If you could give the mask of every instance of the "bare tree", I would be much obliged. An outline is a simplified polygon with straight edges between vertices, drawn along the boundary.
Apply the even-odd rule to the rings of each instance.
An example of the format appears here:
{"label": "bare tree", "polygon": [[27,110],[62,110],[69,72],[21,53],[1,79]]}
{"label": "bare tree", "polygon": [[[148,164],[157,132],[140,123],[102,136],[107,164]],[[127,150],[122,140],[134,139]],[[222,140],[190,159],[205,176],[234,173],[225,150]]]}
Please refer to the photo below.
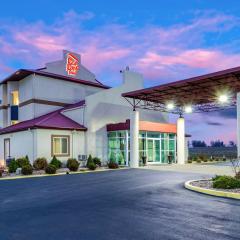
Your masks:
{"label": "bare tree", "polygon": [[233,171],[236,177],[237,175],[240,171],[240,157],[239,157],[237,158],[230,159],[232,166]]}

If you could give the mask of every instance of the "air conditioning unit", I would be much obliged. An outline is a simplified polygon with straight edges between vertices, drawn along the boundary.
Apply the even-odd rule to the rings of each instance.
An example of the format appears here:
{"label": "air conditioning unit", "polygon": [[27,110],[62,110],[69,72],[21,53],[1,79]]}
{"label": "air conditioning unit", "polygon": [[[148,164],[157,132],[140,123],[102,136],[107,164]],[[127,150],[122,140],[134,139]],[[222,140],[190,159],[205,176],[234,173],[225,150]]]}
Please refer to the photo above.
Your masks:
{"label": "air conditioning unit", "polygon": [[87,159],[87,155],[78,155],[78,161],[86,161]]}

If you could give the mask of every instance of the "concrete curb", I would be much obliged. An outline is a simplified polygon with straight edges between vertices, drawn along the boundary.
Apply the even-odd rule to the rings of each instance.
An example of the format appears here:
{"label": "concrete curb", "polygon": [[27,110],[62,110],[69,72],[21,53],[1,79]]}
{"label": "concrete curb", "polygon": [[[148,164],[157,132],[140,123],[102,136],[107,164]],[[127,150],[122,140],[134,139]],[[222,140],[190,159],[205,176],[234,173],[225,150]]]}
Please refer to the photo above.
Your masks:
{"label": "concrete curb", "polygon": [[203,165],[210,165],[218,163],[230,163],[230,161],[213,161],[203,162],[203,161],[200,163],[196,163],[198,162],[194,161],[191,163],[185,163],[188,164]]}
{"label": "concrete curb", "polygon": [[211,189],[207,189],[191,185],[190,183],[196,181],[200,181],[198,180],[191,180],[184,183],[185,188],[193,191],[209,195],[220,197],[222,197],[236,199],[240,200],[240,193],[227,192],[216,190]]}
{"label": "concrete curb", "polygon": [[[23,179],[32,178],[50,177],[53,177],[67,175],[66,172],[61,172],[63,173],[49,174],[34,175],[30,175],[22,176],[24,175],[19,176],[9,177],[4,177],[0,178],[0,181],[11,180]],[[69,172],[69,175],[82,174],[89,173],[97,173],[101,172],[112,171],[128,169],[129,168],[119,168],[117,169],[108,169],[98,170],[94,171],[88,170],[73,172]]]}

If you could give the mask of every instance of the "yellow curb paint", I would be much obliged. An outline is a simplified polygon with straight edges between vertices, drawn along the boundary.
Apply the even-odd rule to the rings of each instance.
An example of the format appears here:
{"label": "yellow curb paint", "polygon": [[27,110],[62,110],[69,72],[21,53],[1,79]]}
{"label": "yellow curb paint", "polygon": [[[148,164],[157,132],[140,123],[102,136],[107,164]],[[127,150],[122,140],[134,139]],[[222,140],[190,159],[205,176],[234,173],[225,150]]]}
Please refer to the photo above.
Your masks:
{"label": "yellow curb paint", "polygon": [[[48,177],[60,176],[67,175],[66,172],[62,172],[64,173],[48,174],[34,175],[22,176],[6,177],[4,177],[0,178],[0,181],[9,180],[25,179],[29,178],[33,178]],[[120,168],[116,169],[107,169],[92,171],[87,170],[75,172],[69,172],[69,175],[80,174],[89,173],[97,173],[101,172],[112,171],[128,169],[129,168]]]}
{"label": "yellow curb paint", "polygon": [[211,189],[207,189],[191,185],[190,183],[196,181],[200,181],[198,180],[192,180],[185,182],[185,185],[184,183],[185,188],[190,190],[198,192],[209,195],[220,197],[222,197],[236,199],[240,200],[240,193],[227,192],[216,190]]}

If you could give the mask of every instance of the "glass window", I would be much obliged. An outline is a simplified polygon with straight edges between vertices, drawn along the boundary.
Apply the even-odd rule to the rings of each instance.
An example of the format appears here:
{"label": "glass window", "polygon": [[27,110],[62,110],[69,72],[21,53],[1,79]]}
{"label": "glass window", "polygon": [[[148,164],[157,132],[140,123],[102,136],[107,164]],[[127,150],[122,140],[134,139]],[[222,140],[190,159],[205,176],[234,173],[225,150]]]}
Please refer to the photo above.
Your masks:
{"label": "glass window", "polygon": [[168,133],[161,133],[161,137],[167,139],[168,137]]}
{"label": "glass window", "polygon": [[175,134],[169,134],[169,139],[175,139]]}
{"label": "glass window", "polygon": [[116,137],[116,132],[108,132],[108,137]]}
{"label": "glass window", "polygon": [[12,105],[19,105],[19,92],[17,91],[13,91],[12,94]]}
{"label": "glass window", "polygon": [[173,140],[169,140],[169,150],[171,151],[175,151],[175,141]]}
{"label": "glass window", "polygon": [[148,138],[159,138],[160,137],[160,133],[156,132],[148,132],[147,135]]}
{"label": "glass window", "polygon": [[168,140],[166,139],[162,139],[161,142],[161,149],[164,150],[168,150]]}
{"label": "glass window", "polygon": [[59,156],[69,156],[69,136],[52,136],[52,155]]}
{"label": "glass window", "polygon": [[140,138],[144,138],[146,136],[146,132],[141,131],[140,130],[139,135]]}
{"label": "glass window", "polygon": [[124,138],[126,134],[125,135],[125,131],[118,131],[117,133],[117,137]]}
{"label": "glass window", "polygon": [[139,150],[145,150],[146,148],[146,143],[145,139],[141,138],[139,140]]}

